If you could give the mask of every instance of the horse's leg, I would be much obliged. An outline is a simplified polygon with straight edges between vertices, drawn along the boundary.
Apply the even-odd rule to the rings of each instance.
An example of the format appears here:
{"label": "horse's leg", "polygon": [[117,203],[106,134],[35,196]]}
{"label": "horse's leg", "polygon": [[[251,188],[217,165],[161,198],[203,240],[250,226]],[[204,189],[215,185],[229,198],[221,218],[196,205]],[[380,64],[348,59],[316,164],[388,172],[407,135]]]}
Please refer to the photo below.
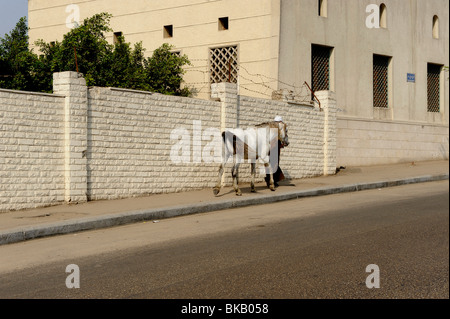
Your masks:
{"label": "horse's leg", "polygon": [[219,193],[221,189],[222,184],[222,180],[224,169],[224,164],[221,164],[219,170],[218,180],[216,185],[213,189],[214,194],[216,197]]}
{"label": "horse's leg", "polygon": [[255,185],[256,166],[256,163],[251,163],[251,192],[254,193],[256,192]]}
{"label": "horse's leg", "polygon": [[239,163],[235,163],[232,170],[233,184],[233,186],[237,196],[242,196],[242,194],[238,186],[238,178],[239,172],[238,172],[240,164]]}
{"label": "horse's leg", "polygon": [[271,191],[275,191],[275,187],[274,183],[273,174],[272,165],[271,167],[270,163],[265,163],[264,166],[269,170],[270,180],[270,185],[269,187]]}

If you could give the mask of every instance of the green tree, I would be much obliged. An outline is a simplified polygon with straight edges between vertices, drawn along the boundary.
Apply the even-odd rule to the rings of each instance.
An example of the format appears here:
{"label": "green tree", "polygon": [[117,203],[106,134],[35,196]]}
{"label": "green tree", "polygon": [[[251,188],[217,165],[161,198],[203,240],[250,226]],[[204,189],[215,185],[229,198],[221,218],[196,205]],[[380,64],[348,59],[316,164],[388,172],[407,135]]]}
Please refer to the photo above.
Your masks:
{"label": "green tree", "polygon": [[174,48],[168,44],[163,44],[161,47],[155,50],[152,56],[145,61],[145,67],[147,78],[147,82],[151,84],[151,90],[159,93],[171,95],[189,96],[192,94],[190,89],[186,87],[182,88],[183,75],[185,74],[184,66],[191,64],[187,56],[181,56],[178,54],[170,51]]}
{"label": "green tree", "polygon": [[28,34],[27,19],[22,17],[10,34],[6,34],[4,38],[0,38],[0,87],[19,90],[35,90],[36,86],[39,86],[39,80],[35,75],[39,58],[28,48],[28,43],[29,39]]}
{"label": "green tree", "polygon": [[114,45],[108,44],[104,33],[113,31],[109,26],[112,15],[105,13],[100,13],[84,20],[82,24],[65,35],[62,42],[51,45],[39,42],[42,51],[47,56],[51,66],[51,72],[74,71],[78,67],[79,72],[84,74],[88,86],[118,87],[151,91],[166,94],[188,96],[192,94],[188,88],[181,88],[184,72],[183,66],[191,64],[186,56],[178,56],[169,51],[173,48],[166,44],[156,50],[152,57],[145,59],[144,54],[145,50],[140,42],[135,44],[133,49],[123,36],[118,37]]}
{"label": "green tree", "polygon": [[131,49],[131,45],[125,42],[125,37],[119,36],[112,52],[109,56],[110,61],[108,63],[111,67],[105,70],[106,74],[103,76],[108,79],[106,86],[117,87],[141,90],[151,90],[150,86],[146,81],[144,65],[144,50],[141,42],[135,44],[133,49]]}
{"label": "green tree", "polygon": [[109,79],[104,77],[108,75],[111,61],[111,55],[114,47],[108,43],[105,37],[105,32],[110,32],[109,23],[111,15],[106,13],[101,13],[87,19],[78,27],[73,29],[64,35],[62,42],[58,42],[48,44],[41,40],[36,43],[44,54],[44,60],[50,73],[68,71],[77,71],[77,65],[79,72],[84,74],[88,86],[105,86]]}
{"label": "green tree", "polygon": [[73,71],[77,70],[84,75],[88,86],[117,87],[152,91],[164,94],[188,96],[192,95],[190,88],[182,88],[183,76],[185,72],[183,67],[190,64],[188,56],[180,56],[171,52],[173,48],[166,43],[157,49],[149,59],[144,56],[145,51],[141,42],[137,43],[132,47],[122,36],[118,38],[115,44],[108,44],[105,34],[112,31],[110,24],[111,15],[107,13],[100,13],[84,20],[82,24],[65,34],[61,42],[46,43],[42,40],[35,42],[42,54],[38,56],[28,49],[28,29],[25,18],[21,19],[12,33],[0,42],[0,87],[5,87],[13,89],[52,92],[52,76],[53,72]]}

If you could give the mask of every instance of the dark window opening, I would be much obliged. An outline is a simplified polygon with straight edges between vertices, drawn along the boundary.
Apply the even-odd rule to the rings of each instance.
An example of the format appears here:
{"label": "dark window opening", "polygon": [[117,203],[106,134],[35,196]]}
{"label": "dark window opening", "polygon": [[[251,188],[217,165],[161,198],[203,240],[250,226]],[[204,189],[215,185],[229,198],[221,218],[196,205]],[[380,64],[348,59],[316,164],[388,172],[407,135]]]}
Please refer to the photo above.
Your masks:
{"label": "dark window opening", "polygon": [[227,17],[221,17],[223,18],[219,18],[219,30],[221,31],[230,29],[229,28],[229,18]]}
{"label": "dark window opening", "polygon": [[164,30],[163,35],[164,33],[164,38],[172,38],[173,36],[173,25],[166,25],[165,27],[164,25]]}
{"label": "dark window opening", "polygon": [[115,32],[113,38],[113,43],[115,44],[119,43],[119,38],[123,36],[123,33],[121,32]]}
{"label": "dark window opening", "polygon": [[383,28],[387,28],[387,8],[385,4],[384,3],[380,5],[380,27]]}
{"label": "dark window opening", "polygon": [[323,17],[327,17],[327,0],[318,0],[318,15]]}
{"label": "dark window opening", "polygon": [[432,34],[434,39],[439,39],[439,20],[438,16],[435,15],[433,18]]}

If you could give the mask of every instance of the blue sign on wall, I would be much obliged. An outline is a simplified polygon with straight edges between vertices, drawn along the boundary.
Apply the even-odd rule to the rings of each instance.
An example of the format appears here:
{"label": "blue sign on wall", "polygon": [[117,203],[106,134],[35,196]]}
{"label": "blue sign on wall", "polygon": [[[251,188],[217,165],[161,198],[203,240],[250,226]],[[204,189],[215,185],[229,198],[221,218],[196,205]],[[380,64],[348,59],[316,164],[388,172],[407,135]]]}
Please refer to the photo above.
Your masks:
{"label": "blue sign on wall", "polygon": [[407,82],[415,83],[415,74],[411,73],[407,73]]}

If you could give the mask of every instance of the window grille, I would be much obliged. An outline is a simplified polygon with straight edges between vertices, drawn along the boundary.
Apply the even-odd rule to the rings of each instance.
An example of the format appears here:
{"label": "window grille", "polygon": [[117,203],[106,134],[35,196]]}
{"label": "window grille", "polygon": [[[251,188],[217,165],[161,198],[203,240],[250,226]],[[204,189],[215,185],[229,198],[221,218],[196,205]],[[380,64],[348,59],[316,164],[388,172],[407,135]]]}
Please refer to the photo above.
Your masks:
{"label": "window grille", "polygon": [[428,64],[427,80],[428,102],[428,112],[436,112],[436,113],[440,112],[440,81],[441,65],[432,64]]}
{"label": "window grille", "polygon": [[210,50],[210,82],[215,83],[226,82],[237,83],[238,77],[238,46],[229,46],[231,47],[214,48]]}
{"label": "window grille", "polygon": [[312,45],[312,74],[311,78],[312,86],[312,91],[315,92],[322,90],[330,90],[330,64],[331,48],[329,47],[317,45]]}
{"label": "window grille", "polygon": [[373,106],[380,108],[388,108],[388,71],[390,59],[389,57],[377,55],[373,55]]}

